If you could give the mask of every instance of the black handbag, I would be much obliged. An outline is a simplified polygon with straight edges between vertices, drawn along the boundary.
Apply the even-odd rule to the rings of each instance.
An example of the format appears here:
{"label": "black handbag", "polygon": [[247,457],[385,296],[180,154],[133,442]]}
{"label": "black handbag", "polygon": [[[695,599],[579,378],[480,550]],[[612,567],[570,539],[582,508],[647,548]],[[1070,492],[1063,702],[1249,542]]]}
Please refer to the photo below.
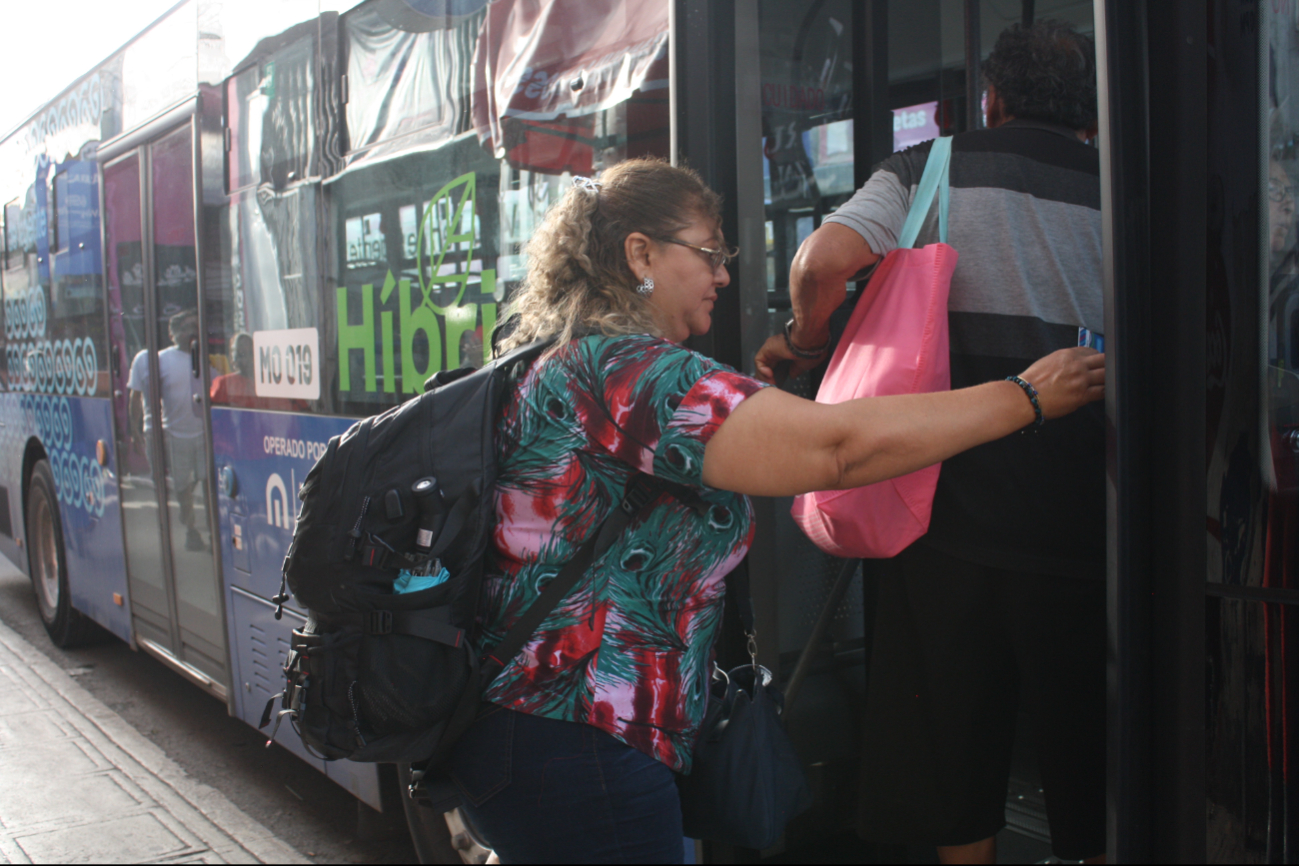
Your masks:
{"label": "black handbag", "polygon": [[692,772],[677,777],[685,836],[759,850],[774,846],[783,834],[788,822],[811,806],[812,799],[800,761],[780,719],[784,696],[772,683],[771,671],[757,664],[753,611],[744,575],[735,582],[727,581],[749,640],[749,650],[754,662],[726,672],[714,666],[705,718],[695,745]]}

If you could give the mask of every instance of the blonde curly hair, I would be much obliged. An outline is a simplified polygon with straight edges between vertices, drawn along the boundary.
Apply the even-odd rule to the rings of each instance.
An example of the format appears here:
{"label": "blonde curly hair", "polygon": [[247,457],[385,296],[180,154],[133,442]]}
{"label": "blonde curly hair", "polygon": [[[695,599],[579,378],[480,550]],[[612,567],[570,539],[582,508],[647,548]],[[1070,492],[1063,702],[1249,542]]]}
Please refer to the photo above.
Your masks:
{"label": "blonde curly hair", "polygon": [[598,184],[576,182],[548,212],[527,246],[528,268],[526,278],[512,299],[507,316],[512,319],[513,330],[501,340],[498,351],[502,353],[542,338],[555,337],[557,347],[584,333],[662,335],[662,328],[651,302],[635,290],[639,281],[627,262],[624,243],[627,236],[636,231],[656,239],[670,237],[698,218],[720,224],[720,198],[695,171],[655,158],[638,158],[625,161],[603,171]]}

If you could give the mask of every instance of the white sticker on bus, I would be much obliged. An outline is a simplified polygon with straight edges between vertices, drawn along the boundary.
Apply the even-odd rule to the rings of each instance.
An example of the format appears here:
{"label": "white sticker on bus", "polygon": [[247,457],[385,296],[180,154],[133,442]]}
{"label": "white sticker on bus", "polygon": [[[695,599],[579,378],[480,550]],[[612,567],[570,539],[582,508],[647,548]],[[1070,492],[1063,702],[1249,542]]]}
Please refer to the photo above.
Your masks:
{"label": "white sticker on bus", "polygon": [[320,395],[319,372],[319,345],[317,328],[300,328],[295,329],[257,331],[253,332],[255,367],[255,391],[258,397],[278,397],[317,400]]}

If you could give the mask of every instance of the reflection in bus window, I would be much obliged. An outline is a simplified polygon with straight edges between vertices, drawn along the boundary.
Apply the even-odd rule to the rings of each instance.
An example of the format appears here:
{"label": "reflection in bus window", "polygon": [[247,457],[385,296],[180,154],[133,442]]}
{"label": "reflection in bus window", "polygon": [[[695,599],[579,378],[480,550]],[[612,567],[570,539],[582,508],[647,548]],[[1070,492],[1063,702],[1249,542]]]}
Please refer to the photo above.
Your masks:
{"label": "reflection in bus window", "polygon": [[19,222],[21,218],[21,205],[15,201],[5,205],[4,210],[4,261],[3,266],[6,271],[17,266],[21,259],[21,246],[19,240]]}
{"label": "reflection in bus window", "polygon": [[[576,174],[592,175],[632,155],[667,155],[669,139],[667,4],[600,0],[545,0],[532,4],[458,2],[454,14],[429,15],[407,5],[371,0],[337,17],[296,25],[275,39],[263,39],[224,82],[229,148],[226,158],[228,195],[216,218],[206,301],[214,368],[231,379],[210,392],[214,403],[272,410],[283,399],[303,401],[317,412],[366,415],[418,393],[429,376],[443,369],[484,364],[508,294],[525,273],[524,248],[538,221]],[[333,84],[296,63],[313,52],[339,57],[338,103],[319,97]],[[337,123],[341,130],[310,135],[312,117],[317,128]],[[246,338],[253,340],[252,366],[246,363]],[[296,376],[310,374],[310,388]]]}
{"label": "reflection in bus window", "polygon": [[51,252],[56,252],[67,243],[68,227],[67,175],[65,170],[55,175],[53,185],[53,203],[54,219],[50,221],[50,244]]}
{"label": "reflection in bus window", "polygon": [[[1294,827],[1294,782],[1287,770],[1299,759],[1299,728],[1287,720],[1296,704],[1299,679],[1299,607],[1265,602],[1269,591],[1299,589],[1299,393],[1299,239],[1296,235],[1296,180],[1299,163],[1299,10],[1289,2],[1261,4],[1260,49],[1264,54],[1258,161],[1239,170],[1257,169],[1258,273],[1257,304],[1235,303],[1227,292],[1209,294],[1208,471],[1209,581],[1251,587],[1262,599],[1211,598],[1207,607],[1207,677],[1206,766],[1209,862],[1292,861],[1290,835]],[[1238,228],[1223,229],[1224,243]]]}
{"label": "reflection in bus window", "polygon": [[101,391],[106,359],[98,205],[98,174],[92,143],[76,155],[58,164],[40,158],[25,196],[5,206],[6,243],[3,288],[6,345],[4,363],[10,389],[92,397]]}
{"label": "reflection in bus window", "polygon": [[226,88],[227,122],[231,139],[227,160],[227,185],[231,191],[254,184],[269,183],[280,189],[313,173],[316,145],[312,98],[316,75],[314,68],[316,30],[315,21],[294,26],[287,35],[298,37],[277,50],[265,53],[256,53],[242,64],[253,63],[228,80]]}
{"label": "reflection in bus window", "polygon": [[483,3],[456,4],[458,8],[470,7],[470,14],[434,18],[424,16],[404,4],[371,2],[349,13],[344,19],[347,60],[346,70],[348,93],[346,120],[350,150],[359,151],[422,129],[428,142],[443,139],[463,129],[471,69],[471,42],[481,24]]}
{"label": "reflection in bus window", "polygon": [[1263,204],[1262,260],[1267,263],[1259,297],[1266,314],[1264,405],[1271,459],[1262,469],[1272,491],[1264,536],[1263,586],[1299,587],[1299,553],[1283,542],[1299,531],[1299,387],[1299,237],[1296,233],[1296,173],[1299,169],[1299,114],[1294,106],[1299,99],[1299,37],[1293,15],[1276,14],[1268,33],[1271,77],[1268,89],[1264,170],[1260,171],[1260,200]]}
{"label": "reflection in bus window", "polygon": [[760,4],[764,169],[764,189],[767,215],[768,285],[777,309],[788,309],[788,267],[798,246],[819,226],[822,218],[853,195],[854,185],[851,68],[851,34],[852,4],[842,0],[792,3],[767,0]]}

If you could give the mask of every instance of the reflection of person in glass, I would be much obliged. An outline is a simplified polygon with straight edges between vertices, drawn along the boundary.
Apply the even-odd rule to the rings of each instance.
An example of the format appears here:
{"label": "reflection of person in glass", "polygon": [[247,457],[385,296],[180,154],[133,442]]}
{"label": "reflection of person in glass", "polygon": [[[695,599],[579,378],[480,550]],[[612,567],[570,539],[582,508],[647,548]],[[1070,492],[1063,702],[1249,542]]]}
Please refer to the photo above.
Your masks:
{"label": "reflection of person in glass", "polygon": [[[170,487],[178,500],[181,522],[187,529],[186,550],[202,550],[206,547],[195,518],[194,497],[206,479],[201,408],[199,397],[203,381],[192,373],[191,347],[197,336],[197,317],[194,310],[185,310],[169,319],[169,333],[173,345],[159,352],[157,358],[160,380],[161,425],[165,436]],[[149,442],[154,423],[148,394],[150,375],[148,349],[139,352],[132,361],[127,385],[130,390],[130,415],[133,441]],[[151,448],[146,450],[152,465],[157,465]]]}
{"label": "reflection of person in glass", "polygon": [[230,361],[232,372],[218,376],[213,380],[210,395],[214,404],[245,408],[259,408],[280,411],[305,411],[309,405],[308,401],[278,397],[260,397],[256,394],[254,351],[254,338],[246,332],[238,332],[230,338]]}
{"label": "reflection of person in glass", "polygon": [[248,408],[256,404],[255,388],[253,379],[254,371],[254,342],[252,336],[245,332],[239,332],[230,337],[230,359],[232,372],[218,376],[212,381],[211,398],[214,403]]}

